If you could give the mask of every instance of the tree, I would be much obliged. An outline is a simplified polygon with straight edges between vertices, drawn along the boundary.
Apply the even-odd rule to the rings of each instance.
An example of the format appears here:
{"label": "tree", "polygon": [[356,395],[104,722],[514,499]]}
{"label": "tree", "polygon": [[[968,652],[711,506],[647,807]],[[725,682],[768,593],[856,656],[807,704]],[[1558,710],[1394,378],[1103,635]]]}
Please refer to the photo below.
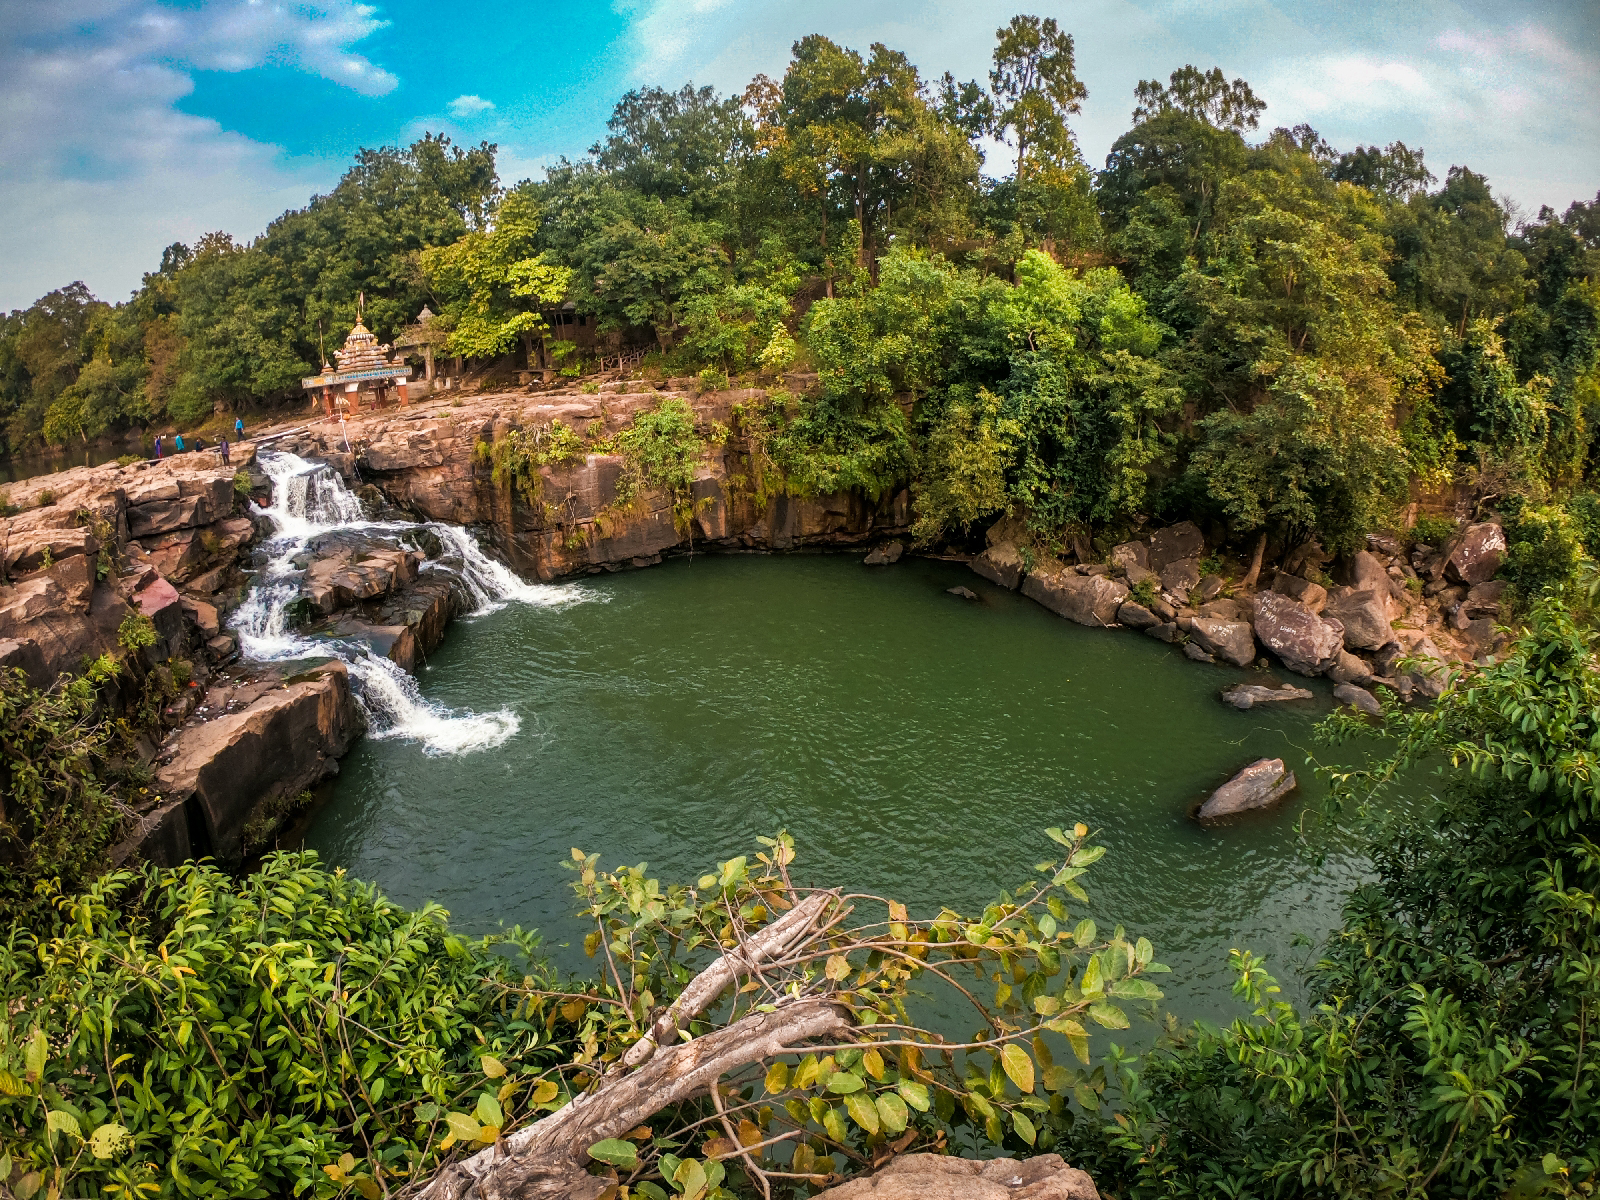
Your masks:
{"label": "tree", "polygon": [[1219,66],[1203,72],[1191,65],[1185,65],[1171,73],[1167,86],[1156,80],[1143,80],[1136,85],[1137,105],[1133,113],[1134,123],[1142,123],[1166,112],[1177,112],[1218,129],[1240,133],[1257,128],[1260,114],[1267,106],[1242,78],[1229,83]]}
{"label": "tree", "polygon": [[1018,15],[998,31],[990,80],[995,102],[993,132],[1002,139],[1009,130],[1015,138],[1017,157],[1015,176],[1020,183],[1037,167],[1062,167],[1077,159],[1077,146],[1067,118],[1078,114],[1088,90],[1076,76],[1073,37],[1060,29],[1054,19]]}

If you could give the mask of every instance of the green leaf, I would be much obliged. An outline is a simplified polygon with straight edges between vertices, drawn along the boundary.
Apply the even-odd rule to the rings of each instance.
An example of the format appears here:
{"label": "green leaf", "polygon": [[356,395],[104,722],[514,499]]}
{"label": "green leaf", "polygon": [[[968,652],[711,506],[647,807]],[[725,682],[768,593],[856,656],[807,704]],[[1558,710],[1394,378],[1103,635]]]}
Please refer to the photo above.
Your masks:
{"label": "green leaf", "polygon": [[704,1193],[708,1185],[706,1170],[698,1160],[686,1159],[681,1162],[672,1180],[686,1199],[691,1200]]}
{"label": "green leaf", "polygon": [[500,1105],[495,1097],[488,1092],[480,1094],[475,1110],[479,1123],[483,1125],[499,1127],[504,1123],[503,1113]]}
{"label": "green leaf", "polygon": [[43,1181],[41,1173],[37,1171],[30,1171],[22,1176],[11,1188],[18,1200],[31,1200],[39,1191]]}
{"label": "green leaf", "polygon": [[930,1107],[930,1100],[927,1087],[919,1081],[902,1079],[897,1086],[898,1092],[908,1105],[920,1112],[928,1112]]}
{"label": "green leaf", "polygon": [[1091,919],[1086,918],[1078,923],[1073,934],[1073,941],[1080,946],[1086,946],[1094,942],[1097,930],[1095,922]]}
{"label": "green leaf", "polygon": [[1019,1137],[1030,1146],[1034,1145],[1036,1138],[1036,1132],[1032,1123],[1026,1115],[1018,1110],[1012,1113],[1012,1126]]}
{"label": "green leaf", "polygon": [[1032,1003],[1035,1012],[1042,1016],[1050,1017],[1060,1010],[1060,1000],[1056,997],[1044,994],[1035,997]]}
{"label": "green leaf", "polygon": [[483,1074],[488,1078],[493,1079],[503,1077],[507,1072],[506,1068],[502,1062],[496,1058],[485,1054],[480,1061]]}
{"label": "green leaf", "polygon": [[848,1095],[862,1091],[866,1085],[859,1075],[847,1071],[837,1071],[828,1079],[827,1090],[835,1094]]}
{"label": "green leaf", "polygon": [[875,1106],[883,1128],[887,1133],[898,1134],[904,1131],[910,1118],[906,1103],[899,1095],[893,1092],[882,1092],[875,1097]]}
{"label": "green leaf", "polygon": [[1097,955],[1090,957],[1078,986],[1085,996],[1103,991],[1103,984],[1100,959]]}
{"label": "green leaf", "polygon": [[1142,979],[1127,979],[1115,983],[1110,990],[1110,994],[1118,997],[1139,1000],[1159,1000],[1163,998],[1163,993],[1151,983]]}
{"label": "green leaf", "polygon": [[37,1082],[42,1078],[48,1054],[48,1037],[42,1029],[36,1028],[32,1032],[27,1043],[25,1053],[25,1077],[28,1082]]}
{"label": "green leaf", "polygon": [[1070,864],[1075,867],[1087,867],[1100,859],[1107,851],[1107,847],[1103,846],[1082,847],[1072,854],[1069,860]]}
{"label": "green leaf", "polygon": [[587,1148],[589,1157],[616,1167],[628,1170],[636,1169],[639,1163],[636,1145],[622,1139],[610,1138],[595,1143]]}
{"label": "green leaf", "polygon": [[1047,939],[1054,938],[1058,928],[1056,919],[1047,912],[1039,918],[1038,925],[1041,936]]}
{"label": "green leaf", "polygon": [[1073,841],[1065,835],[1061,829],[1057,827],[1050,827],[1045,830],[1046,834],[1054,841],[1066,848],[1071,849],[1073,845]]}
{"label": "green leaf", "polygon": [[852,1119],[870,1135],[878,1132],[880,1125],[878,1110],[870,1097],[860,1093],[853,1093],[845,1097],[845,1106]]}
{"label": "green leaf", "polygon": [[81,1141],[83,1137],[76,1118],[70,1113],[58,1110],[50,1110],[47,1115],[47,1128],[53,1132],[65,1132],[75,1139]]}
{"label": "green leaf", "polygon": [[822,1123],[829,1136],[839,1142],[843,1142],[847,1134],[843,1111],[839,1106],[830,1106],[824,1114],[822,1119]]}
{"label": "green leaf", "polygon": [[1124,1029],[1129,1028],[1129,1022],[1122,1010],[1108,1003],[1103,1002],[1091,1006],[1088,1011],[1090,1017],[1105,1028],[1116,1029]]}
{"label": "green leaf", "polygon": [[647,1200],[668,1200],[667,1193],[652,1181],[640,1181],[632,1186],[635,1194]]}
{"label": "green leaf", "polygon": [[[107,1123],[100,1126],[94,1130],[89,1139],[89,1148],[96,1158],[105,1159],[113,1157],[124,1147],[130,1137],[129,1131],[119,1124]],[[0,1164],[0,1180],[9,1174],[8,1164]]]}
{"label": "green leaf", "polygon": [[1032,1094],[1034,1087],[1034,1067],[1031,1059],[1023,1048],[1015,1043],[1008,1043],[1001,1052],[1001,1061],[1007,1075],[1023,1095]]}
{"label": "green leaf", "polygon": [[457,1112],[448,1112],[446,1116],[446,1122],[451,1134],[456,1137],[458,1141],[469,1142],[477,1140],[480,1123],[468,1114]]}

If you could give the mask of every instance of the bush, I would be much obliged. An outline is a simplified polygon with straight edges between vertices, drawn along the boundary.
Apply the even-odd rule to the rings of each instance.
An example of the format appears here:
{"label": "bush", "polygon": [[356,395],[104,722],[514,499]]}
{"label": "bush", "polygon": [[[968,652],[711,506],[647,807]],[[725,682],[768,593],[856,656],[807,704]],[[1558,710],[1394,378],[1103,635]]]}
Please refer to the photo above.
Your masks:
{"label": "bush", "polygon": [[1412,544],[1424,544],[1438,549],[1454,535],[1459,525],[1451,519],[1424,514],[1419,515],[1410,532]]}
{"label": "bush", "polygon": [[1579,536],[1580,526],[1567,509],[1557,505],[1535,508],[1514,496],[1503,506],[1502,515],[1508,547],[1499,575],[1511,582],[1523,603],[1531,603],[1548,589],[1561,590],[1575,580],[1584,557],[1584,549]]}
{"label": "bush", "polygon": [[118,632],[118,641],[123,648],[133,653],[154,645],[158,639],[153,620],[140,612],[130,612],[121,622]]}
{"label": "bush", "polygon": [[458,1127],[500,1126],[557,1103],[558,1087],[540,1074],[572,1053],[559,1012],[537,1013],[518,994],[536,941],[516,930],[482,940],[453,935],[435,904],[410,913],[306,854],[268,856],[259,872],[240,880],[203,865],[110,874],[63,908],[60,928],[41,935],[15,926],[0,955],[0,1149],[9,1154],[12,1193],[62,1195],[246,1197],[380,1193],[424,1172],[459,1139]]}

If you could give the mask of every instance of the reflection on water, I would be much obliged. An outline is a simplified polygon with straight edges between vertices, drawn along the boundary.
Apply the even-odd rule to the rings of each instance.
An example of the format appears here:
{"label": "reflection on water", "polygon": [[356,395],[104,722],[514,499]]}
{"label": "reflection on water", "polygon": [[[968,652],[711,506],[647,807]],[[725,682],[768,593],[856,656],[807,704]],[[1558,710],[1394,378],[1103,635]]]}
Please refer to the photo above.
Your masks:
{"label": "reflection on water", "polygon": [[[1170,1005],[1182,1015],[1231,1016],[1227,951],[1237,945],[1265,954],[1283,977],[1308,956],[1294,936],[1323,937],[1361,865],[1339,853],[1316,865],[1297,852],[1295,818],[1320,792],[1304,761],[1327,695],[1298,711],[1236,713],[1215,697],[1240,671],[1196,665],[1154,639],[1080,628],[947,564],[912,561],[872,570],[844,557],[702,558],[588,582],[611,602],[553,609],[510,608],[455,627],[421,675],[423,693],[437,704],[518,714],[522,728],[500,747],[463,757],[427,757],[415,743],[366,740],[351,754],[309,832],[308,844],[408,905],[438,899],[469,929],[515,922],[539,928],[559,962],[584,969],[564,860],[572,847],[688,880],[783,825],[796,835],[802,879],[901,896],[916,909],[979,905],[1052,854],[1043,826],[1086,821],[1111,851],[1090,873],[1091,914],[1150,937],[1170,967]],[[1303,789],[1281,811],[1207,830],[1187,816],[1194,802],[1240,766],[1260,756],[1282,756],[1299,772]],[[978,605],[944,593],[959,582],[983,594]]]}
{"label": "reflection on water", "polygon": [[119,442],[115,443],[101,443],[53,452],[0,459],[0,485],[10,484],[76,467],[99,465],[116,460],[120,455],[142,452],[137,448]]}

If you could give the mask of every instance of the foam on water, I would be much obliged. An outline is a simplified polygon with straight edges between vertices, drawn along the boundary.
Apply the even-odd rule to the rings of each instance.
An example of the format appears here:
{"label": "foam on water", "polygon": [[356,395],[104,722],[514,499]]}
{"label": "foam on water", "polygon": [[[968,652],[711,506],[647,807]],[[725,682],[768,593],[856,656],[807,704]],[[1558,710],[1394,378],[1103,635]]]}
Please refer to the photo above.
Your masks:
{"label": "foam on water", "polygon": [[367,520],[360,501],[331,468],[286,452],[262,452],[256,460],[273,483],[273,501],[263,512],[275,528],[264,547],[269,557],[262,577],[230,619],[245,657],[258,661],[284,661],[332,653],[345,660],[356,683],[356,697],[369,719],[370,737],[417,741],[429,755],[457,755],[501,745],[518,731],[521,719],[508,708],[488,714],[452,710],[424,699],[416,680],[391,660],[373,655],[365,644],[311,639],[288,627],[288,607],[301,593],[295,560],[318,535],[344,530],[402,538],[407,533],[427,528],[446,548],[445,560],[474,600],[473,616],[495,612],[513,603],[553,609],[598,598],[578,585],[528,584],[486,554],[467,529],[442,523],[382,522]]}

